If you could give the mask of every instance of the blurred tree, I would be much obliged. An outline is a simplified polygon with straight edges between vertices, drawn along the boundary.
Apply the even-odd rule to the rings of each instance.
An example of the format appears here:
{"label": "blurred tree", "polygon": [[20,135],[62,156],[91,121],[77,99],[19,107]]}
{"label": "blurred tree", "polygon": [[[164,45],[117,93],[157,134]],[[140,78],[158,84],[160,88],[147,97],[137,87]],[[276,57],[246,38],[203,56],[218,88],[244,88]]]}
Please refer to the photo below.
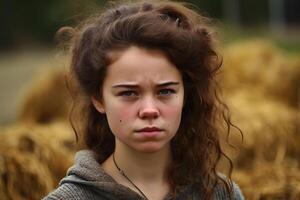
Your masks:
{"label": "blurred tree", "polygon": [[13,30],[13,25],[11,24],[11,20],[9,17],[11,13],[10,12],[12,9],[12,5],[10,1],[2,1],[0,0],[0,22],[1,26],[0,37],[0,48],[8,48],[13,42],[12,34]]}
{"label": "blurred tree", "polygon": [[222,8],[222,0],[189,0],[186,2],[189,2],[197,6],[199,11],[203,14],[210,17],[215,18],[221,18],[223,17]]}
{"label": "blurred tree", "polygon": [[241,23],[241,13],[240,4],[240,0],[223,0],[223,7],[224,17],[227,23],[238,25],[242,24]]}
{"label": "blurred tree", "polygon": [[[61,27],[67,25],[74,25],[80,19],[93,12],[105,4],[109,0],[26,0],[0,0],[0,22],[1,26],[0,37],[0,50],[3,49],[13,48],[24,44],[29,45],[36,42],[42,42],[48,44],[53,44],[53,38],[57,30]],[[228,22],[240,25],[255,25],[268,24],[269,16],[277,10],[269,8],[270,4],[275,5],[272,0],[176,0],[179,1],[186,1],[195,5],[196,9],[206,16],[218,19],[226,18]],[[289,22],[299,25],[300,18],[299,14],[300,0],[276,0],[284,3],[284,7],[285,14],[284,19]],[[278,22],[274,21],[271,23],[275,24]]]}
{"label": "blurred tree", "polygon": [[268,10],[268,0],[238,0],[240,1],[241,11],[241,15],[242,23],[245,25],[254,25],[267,24],[268,20],[269,13]]}
{"label": "blurred tree", "polygon": [[298,0],[284,0],[285,16],[285,21],[289,24],[295,26],[300,26],[300,1]]}
{"label": "blurred tree", "polygon": [[19,0],[1,0],[0,5],[0,13],[2,30],[0,34],[0,49],[8,48],[26,44],[27,45],[37,41],[42,41],[48,43],[52,43],[55,33],[61,26],[74,24],[77,19],[84,17],[88,13],[100,7],[106,1],[96,0],[46,0],[42,1],[38,0],[29,0],[25,1]]}
{"label": "blurred tree", "polygon": [[284,17],[284,0],[269,0],[269,11],[270,15],[269,19],[270,23],[270,27],[272,31],[276,31],[277,32],[284,29],[285,22]]}

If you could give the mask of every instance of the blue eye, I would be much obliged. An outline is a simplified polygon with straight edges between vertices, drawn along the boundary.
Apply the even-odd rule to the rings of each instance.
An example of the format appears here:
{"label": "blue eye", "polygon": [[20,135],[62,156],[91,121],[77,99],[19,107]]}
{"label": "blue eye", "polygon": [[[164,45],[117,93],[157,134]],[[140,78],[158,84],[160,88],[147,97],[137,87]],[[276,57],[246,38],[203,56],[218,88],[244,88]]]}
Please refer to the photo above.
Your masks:
{"label": "blue eye", "polygon": [[123,91],[118,94],[121,96],[128,97],[135,96],[138,94],[134,91]]}
{"label": "blue eye", "polygon": [[163,89],[159,90],[159,91],[158,95],[167,96],[168,96],[175,93],[175,90],[171,89]]}

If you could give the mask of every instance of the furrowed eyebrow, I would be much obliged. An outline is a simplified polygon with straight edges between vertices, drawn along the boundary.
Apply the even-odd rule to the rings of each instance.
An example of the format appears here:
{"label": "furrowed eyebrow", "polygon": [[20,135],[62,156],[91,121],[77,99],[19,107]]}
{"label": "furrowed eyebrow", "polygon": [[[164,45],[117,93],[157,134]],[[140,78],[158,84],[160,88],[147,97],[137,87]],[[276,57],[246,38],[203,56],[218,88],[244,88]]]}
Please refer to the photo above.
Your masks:
{"label": "furrowed eyebrow", "polygon": [[175,85],[179,85],[179,82],[168,82],[164,83],[158,84],[158,87],[163,87]]}
{"label": "furrowed eyebrow", "polygon": [[111,87],[116,88],[138,88],[138,85],[128,84],[116,84],[118,85],[114,85]]}
{"label": "furrowed eyebrow", "polygon": [[[139,88],[139,86],[135,84],[116,84],[118,85],[114,85],[111,87],[116,88]],[[161,83],[156,86],[158,87],[164,87],[174,85],[179,85],[179,82],[164,82],[166,83]]]}

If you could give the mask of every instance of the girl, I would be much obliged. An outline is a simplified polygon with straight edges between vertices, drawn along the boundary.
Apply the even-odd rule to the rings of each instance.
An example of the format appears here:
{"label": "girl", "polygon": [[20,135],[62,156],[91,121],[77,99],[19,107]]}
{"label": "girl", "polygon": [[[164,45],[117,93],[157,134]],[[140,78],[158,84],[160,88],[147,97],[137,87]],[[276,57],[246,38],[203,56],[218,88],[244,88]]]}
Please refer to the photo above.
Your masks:
{"label": "girl", "polygon": [[147,199],[151,200],[176,199],[243,199],[238,186],[223,175],[217,173],[216,167],[221,157],[226,156],[220,148],[219,136],[222,131],[219,126],[224,122],[231,127],[230,120],[226,117],[226,106],[218,97],[216,75],[221,64],[213,45],[213,39],[205,19],[183,4],[166,1],[148,1],[137,3],[130,3],[108,10],[86,23],[75,35],[72,51],[71,69],[75,76],[81,89],[85,106],[80,115],[84,121],[83,137],[84,149],[76,154],[75,165],[69,169],[66,177],[60,182],[60,186],[43,199],[108,199]]}

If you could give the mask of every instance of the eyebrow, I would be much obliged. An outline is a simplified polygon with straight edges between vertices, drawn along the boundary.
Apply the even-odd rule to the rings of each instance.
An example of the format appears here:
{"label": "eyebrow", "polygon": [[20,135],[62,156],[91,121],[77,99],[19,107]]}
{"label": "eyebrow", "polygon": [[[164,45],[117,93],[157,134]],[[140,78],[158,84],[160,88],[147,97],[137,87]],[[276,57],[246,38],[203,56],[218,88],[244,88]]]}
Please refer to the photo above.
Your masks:
{"label": "eyebrow", "polygon": [[[114,88],[118,88],[122,87],[127,88],[136,88],[140,87],[136,84],[118,84],[111,86]],[[157,87],[163,87],[175,85],[179,85],[179,82],[175,82],[169,81],[171,82],[166,82],[158,84],[157,83]]]}

